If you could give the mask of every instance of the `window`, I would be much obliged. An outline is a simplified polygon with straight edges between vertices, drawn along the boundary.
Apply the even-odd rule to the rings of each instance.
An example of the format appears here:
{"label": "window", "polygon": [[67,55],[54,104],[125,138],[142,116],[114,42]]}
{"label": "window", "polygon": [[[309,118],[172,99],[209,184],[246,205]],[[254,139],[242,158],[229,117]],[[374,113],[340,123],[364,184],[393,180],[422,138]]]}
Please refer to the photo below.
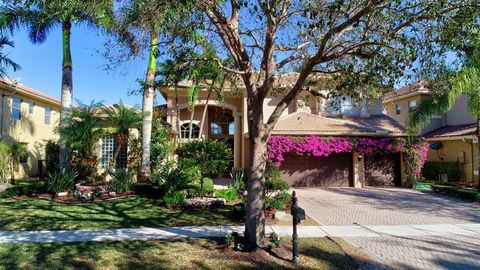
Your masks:
{"label": "window", "polygon": [[411,112],[415,109],[416,105],[417,105],[416,100],[410,100],[408,103],[409,112]]}
{"label": "window", "polygon": [[401,114],[401,105],[400,104],[396,104],[395,106],[395,110],[397,115]]}
{"label": "window", "polygon": [[[189,138],[190,132],[190,123],[186,123],[180,126],[180,128],[181,138]],[[192,123],[192,138],[198,138],[199,136],[200,129],[198,125]]]}
{"label": "window", "polygon": [[49,107],[45,107],[45,113],[44,120],[44,124],[49,125],[51,124],[51,115],[52,109]]}
{"label": "window", "polygon": [[233,118],[229,113],[223,112],[219,112],[214,115],[212,122],[210,126],[212,136],[213,135],[234,135],[234,125]]}
{"label": "window", "polygon": [[328,99],[327,111],[329,114],[338,115],[343,114],[348,115],[352,115],[357,113],[357,108],[355,99],[349,96],[338,96],[336,97],[332,97]]}
{"label": "window", "polygon": [[34,104],[34,102],[30,102],[28,103],[29,107],[29,114],[32,115],[33,115],[34,111],[35,102]]}
{"label": "window", "polygon": [[[102,139],[101,150],[101,156],[100,165],[102,169],[106,169],[111,162],[114,156],[115,151],[117,150],[118,145],[115,139],[115,136],[111,135],[106,137]],[[127,156],[128,158],[127,149],[127,143],[123,143],[123,144],[117,157],[115,164],[115,169],[122,169],[127,168]]]}
{"label": "window", "polygon": [[20,120],[21,118],[21,105],[22,101],[20,98],[14,97],[12,99],[12,118],[15,120]]}

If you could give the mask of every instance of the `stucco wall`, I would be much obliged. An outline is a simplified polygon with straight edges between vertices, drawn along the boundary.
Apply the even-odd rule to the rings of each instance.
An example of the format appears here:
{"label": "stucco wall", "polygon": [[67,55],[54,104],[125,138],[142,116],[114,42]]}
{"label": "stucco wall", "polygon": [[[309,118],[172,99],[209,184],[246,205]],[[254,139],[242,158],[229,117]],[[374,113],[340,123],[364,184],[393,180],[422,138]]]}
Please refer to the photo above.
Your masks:
{"label": "stucco wall", "polygon": [[462,166],[464,177],[467,182],[472,182],[474,178],[476,183],[478,180],[478,176],[474,176],[473,170],[478,170],[478,144],[476,143],[473,144],[473,158],[472,155],[472,140],[454,140],[450,141],[442,141],[443,147],[438,150],[430,150],[428,154],[428,160],[433,161],[456,162],[458,158],[461,154],[459,153],[465,152],[465,162]]}
{"label": "stucco wall", "polygon": [[457,99],[452,109],[447,112],[446,117],[447,125],[458,125],[476,123],[476,120],[472,118],[468,110],[468,97],[467,95],[463,95],[458,98]]}
{"label": "stucco wall", "polygon": [[[12,110],[12,96],[6,96],[4,97],[3,126],[1,133],[2,139],[8,142],[18,142],[26,146],[28,153],[28,162],[20,165],[15,177],[19,178],[38,175],[38,160],[45,159],[44,145],[46,140],[58,140],[58,135],[55,130],[59,122],[59,105],[45,102],[19,93],[18,92],[13,95],[23,100],[21,104],[21,120],[13,120],[11,116]],[[52,108],[50,125],[44,124],[45,110],[46,106]],[[29,112],[29,102],[34,102],[35,104],[32,115]],[[10,95],[12,91],[5,91],[0,88],[0,93],[4,93]]]}

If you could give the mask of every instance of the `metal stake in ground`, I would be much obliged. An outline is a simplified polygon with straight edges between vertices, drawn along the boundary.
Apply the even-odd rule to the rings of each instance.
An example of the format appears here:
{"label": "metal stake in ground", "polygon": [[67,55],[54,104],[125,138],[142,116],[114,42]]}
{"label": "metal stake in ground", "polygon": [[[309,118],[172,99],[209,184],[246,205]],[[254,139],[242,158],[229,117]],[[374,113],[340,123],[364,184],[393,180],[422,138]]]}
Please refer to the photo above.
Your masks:
{"label": "metal stake in ground", "polygon": [[295,264],[299,264],[300,261],[298,247],[298,241],[297,226],[300,222],[301,220],[305,220],[305,213],[304,209],[300,208],[298,205],[298,200],[296,197],[296,193],[294,190],[292,193],[291,202],[292,200],[291,212],[293,219],[293,232],[292,239],[293,251],[293,255],[292,262]]}

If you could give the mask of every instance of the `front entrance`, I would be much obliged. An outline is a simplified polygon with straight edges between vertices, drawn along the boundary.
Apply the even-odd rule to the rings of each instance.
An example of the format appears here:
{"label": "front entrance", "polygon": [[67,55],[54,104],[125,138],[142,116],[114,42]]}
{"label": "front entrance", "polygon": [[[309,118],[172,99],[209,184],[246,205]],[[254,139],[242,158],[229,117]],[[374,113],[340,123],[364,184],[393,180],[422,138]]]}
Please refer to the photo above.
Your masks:
{"label": "front entrance", "polygon": [[327,157],[304,156],[292,153],[289,153],[284,156],[285,159],[280,168],[284,179],[293,187],[344,187],[353,186],[352,169],[352,155],[349,153],[333,154]]}

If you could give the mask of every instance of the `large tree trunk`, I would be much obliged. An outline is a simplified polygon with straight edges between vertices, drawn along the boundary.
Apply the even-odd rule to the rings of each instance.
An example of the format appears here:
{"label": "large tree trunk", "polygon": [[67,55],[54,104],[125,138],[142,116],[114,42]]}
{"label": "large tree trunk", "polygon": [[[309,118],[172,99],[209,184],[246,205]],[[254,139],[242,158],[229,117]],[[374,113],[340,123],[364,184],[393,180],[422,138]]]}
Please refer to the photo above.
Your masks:
{"label": "large tree trunk", "polygon": [[252,245],[262,245],[265,234],[265,217],[264,213],[265,209],[265,179],[264,175],[266,162],[266,147],[265,126],[263,122],[263,99],[253,101],[249,98],[248,103],[249,127],[250,157],[249,178],[247,188],[247,204],[245,226],[245,236],[248,242]]}
{"label": "large tree trunk", "polygon": [[155,82],[154,83],[156,68],[156,56],[157,52],[158,40],[157,34],[152,32],[151,35],[150,45],[149,62],[147,70],[144,94],[143,95],[142,112],[143,110],[144,116],[142,126],[142,153],[141,172],[141,177],[145,180],[149,180],[151,172],[150,169],[150,152],[151,138],[152,128],[153,106],[155,90],[154,86]]}
{"label": "large tree trunk", "polygon": [[[66,128],[67,123],[66,120],[69,116],[72,105],[73,91],[72,69],[71,48],[70,44],[71,30],[71,23],[70,19],[66,19],[62,24],[62,33],[63,53],[62,74],[61,97],[60,125],[61,130],[62,129]],[[68,166],[68,151],[67,146],[63,140],[62,135],[60,135],[60,168],[63,169]]]}

